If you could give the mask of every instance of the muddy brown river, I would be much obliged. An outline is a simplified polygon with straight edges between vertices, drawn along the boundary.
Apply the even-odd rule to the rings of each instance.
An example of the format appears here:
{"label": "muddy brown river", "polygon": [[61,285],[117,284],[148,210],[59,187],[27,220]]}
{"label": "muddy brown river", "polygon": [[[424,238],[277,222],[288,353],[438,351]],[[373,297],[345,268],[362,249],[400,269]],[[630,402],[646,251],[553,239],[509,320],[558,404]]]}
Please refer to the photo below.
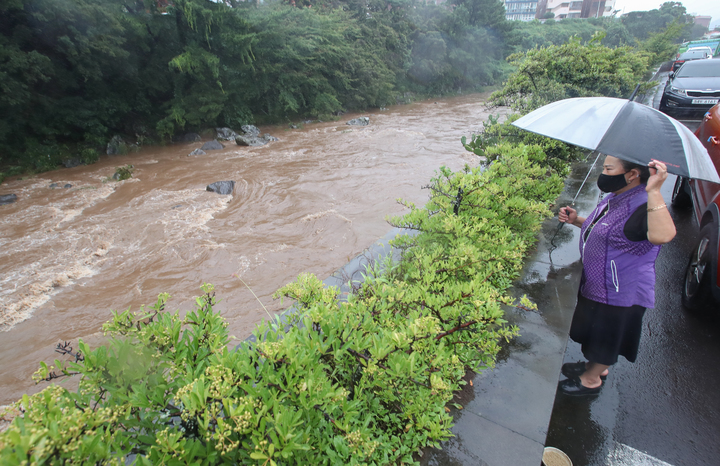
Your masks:
{"label": "muddy brown river", "polygon": [[[455,170],[478,163],[476,157],[463,149],[459,139],[478,131],[489,113],[483,103],[488,94],[475,94],[460,97],[426,101],[368,113],[343,115],[338,122],[310,123],[296,130],[281,126],[259,128],[281,140],[259,147],[241,147],[225,141],[225,148],[202,156],[187,156],[203,142],[146,148],[124,156],[102,157],[99,163],[40,174],[27,179],[6,181],[0,188],[0,194],[17,194],[17,202],[0,208],[0,406],[43,388],[45,384],[35,386],[30,377],[42,360],[52,362],[57,342],[83,339],[93,345],[102,344],[101,325],[110,318],[110,312],[154,303],[160,292],[170,292],[169,310],[189,310],[204,281],[215,285],[221,313],[228,320],[230,334],[244,339],[267,314],[239,278],[246,282],[269,312],[276,313],[287,307],[272,299],[273,292],[305,271],[324,279],[391,230],[385,218],[407,211],[395,201],[399,197],[423,205],[429,192],[421,189],[442,164]],[[207,184],[225,180],[237,181],[233,195],[220,195],[206,191]],[[134,165],[133,178],[122,182],[108,181],[118,166]],[[344,122],[360,116],[370,116],[369,127],[348,126]]]}

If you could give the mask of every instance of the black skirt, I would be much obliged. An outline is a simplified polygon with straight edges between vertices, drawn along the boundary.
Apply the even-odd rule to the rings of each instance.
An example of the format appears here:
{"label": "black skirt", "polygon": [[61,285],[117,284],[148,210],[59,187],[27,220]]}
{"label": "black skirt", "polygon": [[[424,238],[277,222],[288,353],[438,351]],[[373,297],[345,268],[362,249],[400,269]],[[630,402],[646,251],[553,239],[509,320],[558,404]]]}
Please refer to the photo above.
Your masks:
{"label": "black skirt", "polygon": [[646,309],[641,306],[624,307],[608,305],[590,300],[578,294],[578,299],[570,330],[570,337],[576,342],[581,343],[583,355],[590,361],[605,365],[612,365],[616,363],[620,354],[631,362],[636,361],[642,329],[642,319]]}

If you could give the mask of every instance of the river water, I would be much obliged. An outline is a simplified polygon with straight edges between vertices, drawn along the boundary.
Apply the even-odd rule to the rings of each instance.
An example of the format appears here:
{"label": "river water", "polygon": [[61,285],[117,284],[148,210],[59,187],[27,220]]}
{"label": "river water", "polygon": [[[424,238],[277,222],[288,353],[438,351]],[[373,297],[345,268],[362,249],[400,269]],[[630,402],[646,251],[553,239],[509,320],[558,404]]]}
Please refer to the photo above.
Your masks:
{"label": "river water", "polygon": [[[169,311],[190,309],[202,283],[214,283],[220,303],[217,307],[228,321],[230,334],[243,339],[267,315],[260,302],[273,314],[285,307],[270,295],[304,271],[326,278],[390,230],[385,216],[407,212],[396,200],[400,198],[423,205],[429,193],[422,188],[442,164],[456,171],[466,164],[477,165],[477,157],[463,149],[459,139],[480,130],[489,113],[483,103],[488,94],[475,94],[427,101],[361,114],[346,114],[337,122],[310,123],[296,129],[280,126],[259,128],[280,139],[261,147],[241,147],[226,141],[225,148],[202,156],[187,156],[203,142],[144,148],[128,155],[101,158],[100,163],[45,173],[27,179],[6,181],[0,188],[0,194],[17,194],[17,202],[0,208],[0,406],[17,400],[22,394],[42,390],[30,380],[40,361],[53,361],[57,342],[81,339],[93,345],[102,344],[101,325],[110,318],[110,311],[153,304],[160,292],[170,292]],[[220,195],[205,191],[208,183],[236,180],[234,195]],[[107,181],[117,167],[133,164],[133,178],[123,181]],[[370,116],[370,126],[348,126],[344,122],[360,116]],[[258,296],[259,303],[239,278]]]}

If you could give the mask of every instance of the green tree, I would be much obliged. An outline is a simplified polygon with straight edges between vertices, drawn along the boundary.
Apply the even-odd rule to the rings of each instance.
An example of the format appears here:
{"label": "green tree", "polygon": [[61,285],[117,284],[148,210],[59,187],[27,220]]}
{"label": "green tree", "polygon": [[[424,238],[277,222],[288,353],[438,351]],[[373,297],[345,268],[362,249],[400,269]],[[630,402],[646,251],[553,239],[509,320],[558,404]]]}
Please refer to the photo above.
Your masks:
{"label": "green tree", "polygon": [[[127,26],[121,16],[119,3],[76,0],[69,2],[57,2],[45,0],[14,0],[0,5],[0,77],[0,151],[5,163],[18,161],[29,146],[61,144],[66,142],[105,136],[108,127],[115,125],[130,108],[128,101],[112,89],[121,86],[133,86],[126,63],[130,56],[125,47]],[[47,169],[59,163],[59,159],[46,157],[47,151],[39,150],[44,153],[40,159],[31,154],[28,163],[34,169]]]}
{"label": "green tree", "polygon": [[684,24],[676,20],[668,24],[666,28],[659,32],[650,34],[648,38],[640,43],[639,48],[649,54],[651,65],[657,65],[673,58],[686,28]]}
{"label": "green tree", "polygon": [[620,21],[614,20],[608,25],[606,32],[606,37],[602,40],[603,45],[610,47],[628,46],[632,46],[636,44],[636,40],[631,35],[625,26]]}
{"label": "green tree", "polygon": [[550,46],[512,55],[507,59],[518,68],[510,77],[503,88],[491,95],[491,102],[496,105],[509,105],[520,112],[526,112],[557,100],[574,97],[595,96],[628,97],[637,84],[641,82],[648,69],[648,56],[630,47],[609,48],[600,44],[601,34],[588,44],[582,44],[577,37],[560,46]]}
{"label": "green tree", "polygon": [[[167,11],[174,18],[179,52],[168,64],[172,73],[171,83],[173,91],[172,99],[166,103],[166,117],[157,123],[158,132],[165,137],[172,136],[177,130],[187,127],[198,128],[202,125],[216,125],[231,96],[227,91],[233,89],[234,77],[242,73],[244,67],[249,68],[253,59],[252,47],[256,39],[248,23],[242,18],[242,9],[232,9],[223,3],[198,0],[176,0]],[[236,101],[234,107],[242,110],[242,104]],[[225,119],[232,118],[226,114]]]}
{"label": "green tree", "polygon": [[662,4],[659,9],[640,12],[631,12],[623,16],[621,20],[631,35],[640,41],[648,39],[653,34],[659,33],[668,27],[670,23],[675,22],[683,26],[683,31],[681,35],[683,39],[689,39],[691,34],[694,21],[692,17],[686,13],[686,8],[679,2],[675,2],[670,1]]}
{"label": "green tree", "polygon": [[362,31],[347,13],[337,9],[316,13],[310,9],[301,9],[280,5],[255,11],[251,16],[257,36],[257,43],[253,51],[255,59],[250,77],[251,81],[244,89],[251,105],[264,120],[287,120],[303,114],[326,117],[335,112],[349,108],[363,108],[382,105],[390,101],[394,77],[383,61],[365,41]]}

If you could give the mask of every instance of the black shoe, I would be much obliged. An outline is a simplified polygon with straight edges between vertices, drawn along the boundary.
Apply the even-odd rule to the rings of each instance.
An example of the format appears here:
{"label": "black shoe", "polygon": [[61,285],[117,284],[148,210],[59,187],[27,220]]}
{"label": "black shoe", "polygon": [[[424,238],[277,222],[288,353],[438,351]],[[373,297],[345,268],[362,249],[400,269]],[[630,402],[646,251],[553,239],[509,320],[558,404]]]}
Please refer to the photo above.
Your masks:
{"label": "black shoe", "polygon": [[[566,363],[562,365],[561,370],[562,374],[569,378],[578,377],[582,375],[586,370],[586,362],[582,361],[579,361],[575,363]],[[606,380],[607,375],[600,375],[601,380]]]}
{"label": "black shoe", "polygon": [[564,394],[570,396],[583,396],[598,395],[605,382],[602,381],[601,385],[595,388],[590,388],[583,386],[579,378],[577,377],[573,377],[562,381],[558,384],[559,391]]}

